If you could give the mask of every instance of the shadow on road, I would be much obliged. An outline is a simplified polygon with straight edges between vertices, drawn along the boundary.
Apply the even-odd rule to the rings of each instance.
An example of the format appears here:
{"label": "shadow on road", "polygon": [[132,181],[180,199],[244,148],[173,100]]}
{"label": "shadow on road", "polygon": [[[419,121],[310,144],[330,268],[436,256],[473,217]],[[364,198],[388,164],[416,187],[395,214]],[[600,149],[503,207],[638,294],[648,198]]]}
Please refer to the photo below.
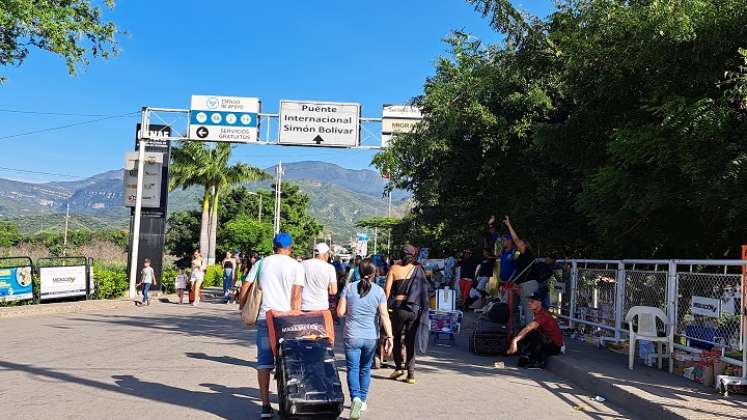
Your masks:
{"label": "shadow on road", "polygon": [[187,352],[185,355],[190,358],[202,360],[206,360],[231,365],[246,367],[255,368],[256,362],[241,359],[229,356],[211,356],[204,353]]}
{"label": "shadow on road", "polygon": [[32,365],[19,364],[0,360],[0,367],[25,372],[32,375],[86,386],[97,389],[126,395],[143,399],[196,409],[226,419],[256,418],[261,410],[258,390],[252,387],[232,388],[214,384],[200,384],[200,386],[207,388],[209,392],[189,390],[153,382],[145,382],[132,375],[114,375],[115,384],[88,379],[46,368],[36,367]]}

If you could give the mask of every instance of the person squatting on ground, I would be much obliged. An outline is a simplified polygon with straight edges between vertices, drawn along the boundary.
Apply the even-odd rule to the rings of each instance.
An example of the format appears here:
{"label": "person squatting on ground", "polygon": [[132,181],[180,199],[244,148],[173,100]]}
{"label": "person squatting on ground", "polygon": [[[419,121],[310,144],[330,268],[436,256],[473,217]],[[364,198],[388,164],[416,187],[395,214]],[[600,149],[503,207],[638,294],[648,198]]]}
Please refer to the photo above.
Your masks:
{"label": "person squatting on ground", "polygon": [[519,351],[519,346],[521,346],[520,357],[518,361],[518,366],[526,368],[544,368],[548,356],[559,355],[564,344],[562,335],[556,320],[552,316],[549,312],[542,307],[541,295],[535,293],[528,297],[528,306],[534,315],[534,319],[515,336],[507,353],[514,354]]}
{"label": "person squatting on ground", "polygon": [[195,306],[199,303],[200,297],[200,289],[204,279],[204,262],[201,254],[199,250],[195,250],[193,254],[193,258],[191,262],[191,266],[192,270],[191,275],[191,287],[194,292],[194,300],[193,305]]}
{"label": "person squatting on ground", "polygon": [[272,418],[274,413],[270,403],[269,391],[270,373],[275,366],[275,361],[270,342],[266,313],[271,310],[279,312],[300,311],[302,290],[305,279],[304,271],[300,263],[291,257],[293,241],[291,235],[285,232],[280,232],[273,238],[274,255],[266,257],[255,265],[242,286],[240,301],[244,302],[252,279],[259,281],[258,285],[262,291],[262,301],[256,326],[257,330],[256,336],[258,381],[262,406],[261,418]]}
{"label": "person squatting on ground", "polygon": [[149,292],[151,287],[153,283],[157,281],[156,276],[154,270],[151,266],[151,258],[144,258],[144,266],[141,272],[141,282],[136,286],[142,285],[143,289],[143,297],[142,304],[150,306],[150,301]]}
{"label": "person squatting on ground", "polygon": [[377,272],[377,268],[371,259],[364,259],[360,265],[361,279],[346,286],[342,293],[337,308],[337,317],[345,317],[344,330],[344,343],[347,367],[347,380],[350,394],[352,401],[350,419],[358,419],[361,415],[361,411],[366,411],[372,364],[376,353],[379,336],[379,324],[383,327],[386,339],[384,351],[388,354],[392,350],[393,344],[392,328],[389,317],[385,292],[382,288],[373,282]]}
{"label": "person squatting on ground", "polygon": [[236,267],[236,262],[232,252],[228,251],[222,263],[223,269],[223,287],[224,303],[228,303],[229,301],[231,289],[234,283],[234,274]]}
{"label": "person squatting on ground", "polygon": [[[428,318],[429,296],[428,285],[423,269],[416,261],[418,250],[413,245],[405,245],[400,254],[400,261],[392,266],[388,274],[385,289],[387,298],[394,296],[392,319],[394,331],[393,348],[393,356],[396,367],[390,378],[395,380],[405,374],[403,367],[407,369],[407,383],[416,384],[414,372],[416,344],[422,352],[426,351],[429,338]],[[402,338],[403,334],[405,338],[406,360],[404,364],[402,358]]]}
{"label": "person squatting on ground", "polygon": [[329,297],[337,294],[337,280],[334,266],[328,262],[329,256],[329,248],[327,244],[323,243],[317,243],[314,248],[314,257],[303,262],[302,264],[305,275],[305,281],[302,296],[302,301],[301,310],[306,311],[329,310]]}
{"label": "person squatting on ground", "polygon": [[474,280],[476,276],[477,267],[479,264],[479,260],[473,256],[471,249],[467,248],[463,251],[461,260],[457,265],[459,288],[462,305],[465,310],[468,308],[469,296],[470,291],[475,284]]}

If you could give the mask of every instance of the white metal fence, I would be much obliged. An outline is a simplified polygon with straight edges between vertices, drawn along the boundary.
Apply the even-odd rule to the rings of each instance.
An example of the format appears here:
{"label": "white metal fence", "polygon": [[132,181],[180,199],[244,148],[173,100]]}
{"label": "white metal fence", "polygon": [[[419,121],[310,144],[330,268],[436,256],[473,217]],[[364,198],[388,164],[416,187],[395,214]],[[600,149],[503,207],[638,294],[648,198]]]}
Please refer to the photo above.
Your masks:
{"label": "white metal fence", "polygon": [[624,315],[634,306],[652,306],[664,310],[674,331],[676,348],[693,352],[712,350],[720,351],[724,362],[742,367],[742,375],[747,378],[747,352],[744,348],[747,314],[742,312],[742,298],[745,294],[742,278],[742,269],[747,265],[747,261],[737,260],[599,260],[578,259],[559,261],[553,280],[551,304],[561,319],[565,319],[570,327],[591,329],[599,335],[621,339],[626,338],[628,330]]}

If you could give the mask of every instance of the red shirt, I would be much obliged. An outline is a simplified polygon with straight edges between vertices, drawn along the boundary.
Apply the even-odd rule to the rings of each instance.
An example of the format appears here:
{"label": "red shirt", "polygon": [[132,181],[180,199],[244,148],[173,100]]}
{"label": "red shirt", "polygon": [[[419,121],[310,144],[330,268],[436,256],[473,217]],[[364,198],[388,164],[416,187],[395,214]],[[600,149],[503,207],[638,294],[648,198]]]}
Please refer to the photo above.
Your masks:
{"label": "red shirt", "polygon": [[540,309],[537,313],[534,314],[534,321],[539,325],[537,329],[546,338],[559,347],[562,347],[563,343],[563,338],[559,327],[556,321],[548,311],[544,309]]}

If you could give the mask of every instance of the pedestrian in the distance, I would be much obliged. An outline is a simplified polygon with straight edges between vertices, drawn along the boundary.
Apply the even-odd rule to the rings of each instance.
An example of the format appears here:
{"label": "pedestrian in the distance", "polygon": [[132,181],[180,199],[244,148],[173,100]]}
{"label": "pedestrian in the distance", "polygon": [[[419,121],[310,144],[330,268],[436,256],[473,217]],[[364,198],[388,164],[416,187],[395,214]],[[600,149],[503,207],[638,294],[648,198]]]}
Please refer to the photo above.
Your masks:
{"label": "pedestrian in the distance", "polygon": [[228,251],[222,263],[223,269],[223,282],[224,304],[229,302],[231,288],[233,287],[234,283],[234,273],[236,266],[236,262],[231,251]]}
{"label": "pedestrian in the distance", "polygon": [[[395,380],[404,375],[406,370],[408,383],[412,384],[416,383],[414,372],[415,368],[415,358],[416,344],[423,353],[427,349],[429,337],[428,319],[429,297],[428,285],[423,268],[416,261],[418,249],[411,245],[405,245],[400,254],[400,259],[398,263],[392,266],[387,276],[385,291],[387,298],[394,296],[392,320],[394,332],[393,345],[394,343],[393,356],[396,367],[390,378]],[[403,364],[402,355],[402,344],[401,336],[405,336],[406,359]]]}
{"label": "pedestrian in the distance", "polygon": [[186,273],[186,269],[181,266],[180,271],[175,280],[175,286],[179,300],[180,305],[183,303],[184,293],[187,286],[188,277]]}
{"label": "pedestrian in the distance", "polygon": [[344,343],[347,366],[347,378],[349,390],[352,401],[350,419],[358,419],[367,408],[367,401],[371,375],[371,367],[376,353],[379,336],[379,325],[383,326],[385,337],[385,353],[390,353],[393,346],[393,334],[388,312],[385,291],[373,281],[376,275],[377,269],[375,265],[370,259],[362,260],[360,267],[361,280],[348,284],[344,289],[337,307],[337,316],[345,317],[344,330]]}
{"label": "pedestrian in the distance", "polygon": [[199,303],[200,297],[200,290],[202,283],[204,279],[204,265],[202,256],[199,250],[195,250],[193,256],[192,263],[191,261],[192,272],[191,277],[192,289],[194,293],[194,299],[193,306],[195,306]]}
{"label": "pedestrian in the distance", "polygon": [[152,285],[156,281],[156,276],[154,270],[151,266],[151,258],[144,258],[144,266],[141,272],[141,280],[140,284],[143,288],[143,293],[142,304],[148,306],[150,305],[150,301],[149,292]]}

